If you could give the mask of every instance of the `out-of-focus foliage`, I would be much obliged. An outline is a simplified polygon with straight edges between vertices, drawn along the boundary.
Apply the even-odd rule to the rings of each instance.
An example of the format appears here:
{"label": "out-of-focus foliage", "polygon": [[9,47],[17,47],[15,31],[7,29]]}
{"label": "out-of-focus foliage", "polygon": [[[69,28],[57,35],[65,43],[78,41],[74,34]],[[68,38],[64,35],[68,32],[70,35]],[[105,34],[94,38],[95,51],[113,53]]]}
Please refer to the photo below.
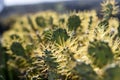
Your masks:
{"label": "out-of-focus foliage", "polygon": [[[1,48],[4,52],[8,57],[4,64],[2,65],[7,65],[8,67],[6,68],[9,72],[8,76],[10,80],[14,80],[15,73],[17,77],[17,78],[25,80],[120,80],[119,73],[120,75],[120,23],[118,19],[112,16],[118,12],[118,7],[114,6],[116,4],[114,0],[107,0],[102,4],[103,18],[101,19],[98,18],[96,13],[93,9],[92,11],[74,12],[67,14],[59,14],[55,12],[50,11],[42,12],[35,14],[24,16],[18,19],[16,22],[9,31],[6,31],[3,35]],[[0,74],[0,78],[4,79],[4,75]],[[4,50],[2,49],[5,48]]]}

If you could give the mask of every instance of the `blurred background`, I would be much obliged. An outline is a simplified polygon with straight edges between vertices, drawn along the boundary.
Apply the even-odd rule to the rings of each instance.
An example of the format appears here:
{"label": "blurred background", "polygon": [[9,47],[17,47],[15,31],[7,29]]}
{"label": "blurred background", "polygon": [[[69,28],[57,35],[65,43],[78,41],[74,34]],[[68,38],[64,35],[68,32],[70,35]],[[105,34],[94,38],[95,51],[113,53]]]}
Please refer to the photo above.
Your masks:
{"label": "blurred background", "polygon": [[[5,21],[12,16],[18,15],[18,16],[30,13],[34,13],[42,11],[51,10],[56,11],[60,13],[64,13],[75,10],[76,11],[81,11],[95,9],[97,12],[99,17],[100,15],[100,3],[104,0],[0,0],[0,34],[2,34],[5,29],[6,31],[9,27],[10,25],[9,21],[8,24],[5,24],[4,21]],[[120,6],[120,0],[116,0],[118,3]],[[117,17],[120,19],[120,16]]]}

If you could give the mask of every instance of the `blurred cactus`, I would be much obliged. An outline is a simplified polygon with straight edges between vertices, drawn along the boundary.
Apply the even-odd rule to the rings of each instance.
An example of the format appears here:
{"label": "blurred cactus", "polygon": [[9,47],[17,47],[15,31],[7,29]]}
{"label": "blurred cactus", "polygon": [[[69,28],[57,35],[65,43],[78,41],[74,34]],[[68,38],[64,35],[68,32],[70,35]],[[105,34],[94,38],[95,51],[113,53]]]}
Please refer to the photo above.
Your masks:
{"label": "blurred cactus", "polygon": [[79,73],[79,78],[81,75],[81,79],[79,80],[96,80],[100,79],[96,76],[99,76],[94,72],[93,68],[89,65],[84,63],[79,63],[81,64],[77,64],[75,68],[75,70],[77,73],[78,75]]}
{"label": "blurred cactus", "polygon": [[18,42],[13,42],[11,46],[11,50],[13,53],[14,54],[18,55],[18,56],[22,55],[23,57],[25,54],[25,52],[23,51],[25,51],[21,44]]}
{"label": "blurred cactus", "polygon": [[[114,19],[112,16],[118,13],[118,6],[117,6],[115,1],[113,0],[106,0],[102,5],[103,19],[98,19],[97,14],[94,10],[90,11],[85,11],[76,13],[64,14],[59,14],[55,12],[51,11],[42,12],[32,15],[27,15],[20,18],[12,25],[11,29],[5,32],[2,36],[1,45],[0,44],[0,49],[6,57],[5,58],[4,63],[0,63],[0,71],[5,71],[1,67],[1,66],[5,66],[6,71],[8,71],[8,78],[4,77],[5,74],[1,74],[1,72],[0,73],[0,79],[3,79],[16,80],[16,78],[22,80],[119,80],[120,78],[118,74],[120,73],[119,71],[120,52],[120,23],[118,19],[114,17]],[[113,65],[113,64],[118,66],[110,66]]]}
{"label": "blurred cactus", "polygon": [[66,41],[69,37],[65,29],[62,29],[60,28],[54,31],[52,36],[52,40],[61,45]]}
{"label": "blurred cactus", "polygon": [[73,30],[77,30],[77,29],[80,25],[80,21],[81,23],[79,16],[75,15],[73,15],[68,18],[68,22],[67,25],[68,23],[68,28],[71,32]]}
{"label": "blurred cactus", "polygon": [[99,24],[99,26],[104,27],[103,29],[106,30],[106,29],[108,25],[108,21],[111,17],[112,16],[116,15],[117,13],[118,15],[119,10],[119,6],[115,5],[118,4],[114,1],[116,0],[105,0],[101,5],[102,7],[103,19]]}
{"label": "blurred cactus", "polygon": [[108,44],[108,43],[102,41],[98,41],[96,40],[92,42],[91,41],[88,47],[88,52],[91,57],[91,61],[92,60],[94,65],[100,67],[100,68],[104,66],[113,60],[113,54],[111,49]]}
{"label": "blurred cactus", "polygon": [[114,67],[108,68],[105,72],[104,77],[107,77],[103,80],[119,80],[120,78],[119,73],[120,75],[120,69],[119,65],[115,65]]}
{"label": "blurred cactus", "polygon": [[41,16],[42,17],[37,17],[36,20],[37,25],[41,27],[45,27],[46,26],[45,19]]}

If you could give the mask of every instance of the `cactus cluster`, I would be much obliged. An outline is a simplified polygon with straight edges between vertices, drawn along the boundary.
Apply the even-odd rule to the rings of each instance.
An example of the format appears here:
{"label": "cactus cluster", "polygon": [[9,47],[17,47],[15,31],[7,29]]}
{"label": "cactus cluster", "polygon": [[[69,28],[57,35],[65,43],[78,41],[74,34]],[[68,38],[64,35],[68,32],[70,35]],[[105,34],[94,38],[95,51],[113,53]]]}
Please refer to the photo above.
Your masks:
{"label": "cactus cluster", "polygon": [[[18,79],[23,80],[120,80],[120,75],[119,77],[120,69],[120,29],[120,24],[119,20],[113,16],[118,13],[119,8],[116,4],[115,0],[106,0],[106,1],[102,3],[103,18],[101,20],[98,16],[97,18],[97,14],[93,9],[92,11],[74,12],[66,14],[61,14],[51,11],[41,12],[39,13],[26,15],[16,20],[16,22],[12,25],[11,29],[5,32],[2,36],[2,38],[0,48],[3,54],[3,57],[7,57],[3,64],[0,64],[0,79],[4,80],[5,79],[14,80]],[[8,72],[6,76],[4,70],[4,68]]]}

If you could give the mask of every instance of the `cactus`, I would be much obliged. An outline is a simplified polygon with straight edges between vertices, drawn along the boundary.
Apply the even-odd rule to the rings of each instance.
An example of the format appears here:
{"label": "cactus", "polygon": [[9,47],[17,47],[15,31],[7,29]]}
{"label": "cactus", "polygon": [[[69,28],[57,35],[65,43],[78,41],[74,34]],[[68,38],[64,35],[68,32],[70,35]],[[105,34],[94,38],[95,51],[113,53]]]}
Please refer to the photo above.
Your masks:
{"label": "cactus", "polygon": [[81,23],[79,16],[75,15],[73,15],[68,18],[68,22],[67,25],[68,23],[68,28],[70,31],[75,30],[80,26],[80,21]]}
{"label": "cactus", "polygon": [[42,17],[37,17],[36,20],[37,25],[41,27],[45,27],[46,26],[45,19]]}
{"label": "cactus", "polygon": [[106,66],[105,65],[113,60],[113,53],[111,49],[108,44],[108,43],[102,41],[98,41],[96,40],[92,42],[91,41],[88,47],[88,52],[91,57],[92,60],[94,65],[100,67]]}
{"label": "cactus", "polygon": [[120,76],[118,74],[120,73],[120,69],[119,65],[115,65],[114,67],[111,67],[105,70],[104,78],[105,77],[107,78],[105,79],[103,80],[119,80],[120,78]]}
{"label": "cactus", "polygon": [[60,28],[54,31],[52,36],[52,40],[61,45],[66,41],[69,37],[65,29],[62,29]]}
{"label": "cactus", "polygon": [[[76,13],[64,14],[57,14],[59,13],[49,11],[37,13],[33,15],[28,15],[21,17],[12,25],[10,30],[6,31],[2,36],[1,44],[0,45],[0,50],[5,53],[3,53],[6,59],[1,65],[5,65],[6,67],[5,68],[7,72],[8,70],[8,78],[6,78],[5,74],[1,74],[1,72],[0,73],[0,78],[4,79],[14,80],[18,79],[25,80],[119,80],[120,78],[118,74],[119,74],[120,49],[120,24],[119,20],[115,17],[113,19],[113,15],[117,14],[118,10],[118,6],[117,6],[115,1],[113,0],[106,0],[102,5],[103,18],[101,20],[98,16],[97,18],[97,14],[94,10],[90,11],[85,11]],[[0,67],[0,71],[3,71],[4,71],[3,68]],[[116,66],[111,66],[114,64]]]}
{"label": "cactus", "polygon": [[103,28],[105,31],[108,25],[108,21],[112,15],[113,16],[116,15],[119,11],[119,6],[115,5],[118,4],[114,1],[116,0],[106,0],[100,5],[102,6],[102,10],[104,17],[103,15],[103,20],[100,22],[98,26],[103,27]]}

